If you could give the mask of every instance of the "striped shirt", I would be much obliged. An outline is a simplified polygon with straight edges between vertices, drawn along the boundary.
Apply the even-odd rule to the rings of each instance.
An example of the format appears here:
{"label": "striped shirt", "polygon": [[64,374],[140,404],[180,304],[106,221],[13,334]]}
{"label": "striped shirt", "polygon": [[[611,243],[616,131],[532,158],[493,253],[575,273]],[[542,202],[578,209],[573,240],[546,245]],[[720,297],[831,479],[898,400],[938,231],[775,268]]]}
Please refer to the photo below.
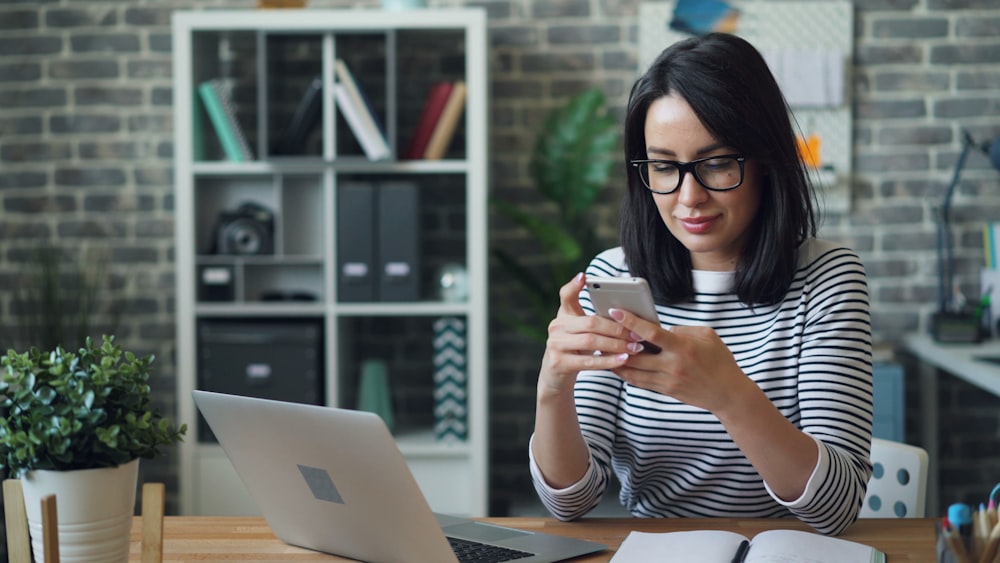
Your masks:
{"label": "striped shirt", "polygon": [[[815,440],[820,448],[817,464],[800,499],[785,502],[774,495],[713,414],[680,402],[671,397],[627,384],[608,371],[583,371],[577,376],[575,400],[580,426],[591,453],[589,470],[579,482],[561,490],[547,486],[533,457],[530,464],[534,485],[545,507],[561,521],[581,517],[599,503],[613,470],[621,484],[620,501],[635,517],[797,517],[823,534],[838,534],[855,521],[872,471],[869,455],[872,421],[872,366],[869,297],[863,264],[852,250],[812,238],[801,246],[797,273],[783,301],[773,306],[745,306],[732,291],[733,273],[693,271],[695,294],[693,302],[657,307],[661,326],[699,325],[712,327],[731,350],[743,372],[754,381],[788,420]],[[587,276],[629,276],[620,247],[604,251],[591,262]],[[586,289],[579,298],[585,311],[594,314]]]}

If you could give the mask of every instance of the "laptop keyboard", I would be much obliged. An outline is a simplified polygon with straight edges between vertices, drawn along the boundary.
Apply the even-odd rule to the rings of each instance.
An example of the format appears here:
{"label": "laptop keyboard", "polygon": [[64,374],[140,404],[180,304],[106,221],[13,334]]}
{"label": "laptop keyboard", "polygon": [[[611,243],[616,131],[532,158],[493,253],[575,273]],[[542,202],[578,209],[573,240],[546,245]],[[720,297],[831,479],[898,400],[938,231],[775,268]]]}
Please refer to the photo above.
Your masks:
{"label": "laptop keyboard", "polygon": [[456,538],[448,537],[451,546],[460,563],[498,563],[531,557],[533,553],[526,552],[494,545]]}

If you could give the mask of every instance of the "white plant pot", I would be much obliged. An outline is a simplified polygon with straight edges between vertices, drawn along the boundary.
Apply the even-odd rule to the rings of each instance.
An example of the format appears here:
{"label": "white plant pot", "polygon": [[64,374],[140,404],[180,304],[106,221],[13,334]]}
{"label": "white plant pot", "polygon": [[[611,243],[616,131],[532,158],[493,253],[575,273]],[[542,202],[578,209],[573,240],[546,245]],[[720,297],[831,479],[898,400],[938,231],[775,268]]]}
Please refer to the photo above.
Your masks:
{"label": "white plant pot", "polygon": [[56,494],[59,552],[61,563],[112,563],[127,562],[130,545],[130,533],[135,504],[139,459],[117,467],[64,471],[40,470],[30,471],[21,479],[35,563],[44,563],[40,500],[50,494]]}

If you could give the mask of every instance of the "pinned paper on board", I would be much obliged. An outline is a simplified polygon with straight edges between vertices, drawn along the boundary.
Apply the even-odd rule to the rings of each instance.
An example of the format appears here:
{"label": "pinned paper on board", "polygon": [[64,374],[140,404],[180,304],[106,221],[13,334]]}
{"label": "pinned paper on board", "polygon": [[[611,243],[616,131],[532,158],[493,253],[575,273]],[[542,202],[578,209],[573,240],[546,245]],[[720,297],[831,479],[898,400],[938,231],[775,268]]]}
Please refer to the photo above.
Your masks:
{"label": "pinned paper on board", "polygon": [[802,143],[807,150],[800,152],[805,158],[821,212],[847,213],[850,209],[853,144],[851,78],[854,41],[854,3],[846,0],[815,0],[808,2],[791,2],[783,0],[642,0],[637,18],[639,45],[637,63],[638,72],[644,72],[667,46],[695,34],[702,34],[727,27],[754,45],[766,59],[785,96],[793,115],[793,126],[802,136]]}
{"label": "pinned paper on board", "polygon": [[822,156],[821,152],[822,142],[820,136],[814,133],[804,137],[800,135],[796,137],[797,148],[802,162],[809,168],[818,168],[822,166]]}
{"label": "pinned paper on board", "polygon": [[735,33],[739,18],[739,11],[727,2],[720,0],[678,0],[675,6],[669,26],[674,30],[695,35],[702,35],[712,32]]}
{"label": "pinned paper on board", "polygon": [[841,49],[811,49],[791,48],[775,49],[762,49],[762,54],[766,60],[788,103],[792,108],[817,107],[841,107],[845,102],[845,80],[846,70],[845,61],[847,56]]}

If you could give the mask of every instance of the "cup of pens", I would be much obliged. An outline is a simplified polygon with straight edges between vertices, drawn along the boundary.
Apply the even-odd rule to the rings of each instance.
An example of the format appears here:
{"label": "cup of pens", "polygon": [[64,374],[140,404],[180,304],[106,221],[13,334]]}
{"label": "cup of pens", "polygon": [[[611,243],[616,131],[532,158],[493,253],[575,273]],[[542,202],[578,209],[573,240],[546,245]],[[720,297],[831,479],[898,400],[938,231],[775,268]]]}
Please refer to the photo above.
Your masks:
{"label": "cup of pens", "polygon": [[938,528],[937,559],[939,563],[1000,563],[1000,516],[997,511],[1000,507],[1000,483],[992,490],[986,503],[981,503],[976,509],[964,503],[956,503],[949,506],[947,515],[943,518]]}

